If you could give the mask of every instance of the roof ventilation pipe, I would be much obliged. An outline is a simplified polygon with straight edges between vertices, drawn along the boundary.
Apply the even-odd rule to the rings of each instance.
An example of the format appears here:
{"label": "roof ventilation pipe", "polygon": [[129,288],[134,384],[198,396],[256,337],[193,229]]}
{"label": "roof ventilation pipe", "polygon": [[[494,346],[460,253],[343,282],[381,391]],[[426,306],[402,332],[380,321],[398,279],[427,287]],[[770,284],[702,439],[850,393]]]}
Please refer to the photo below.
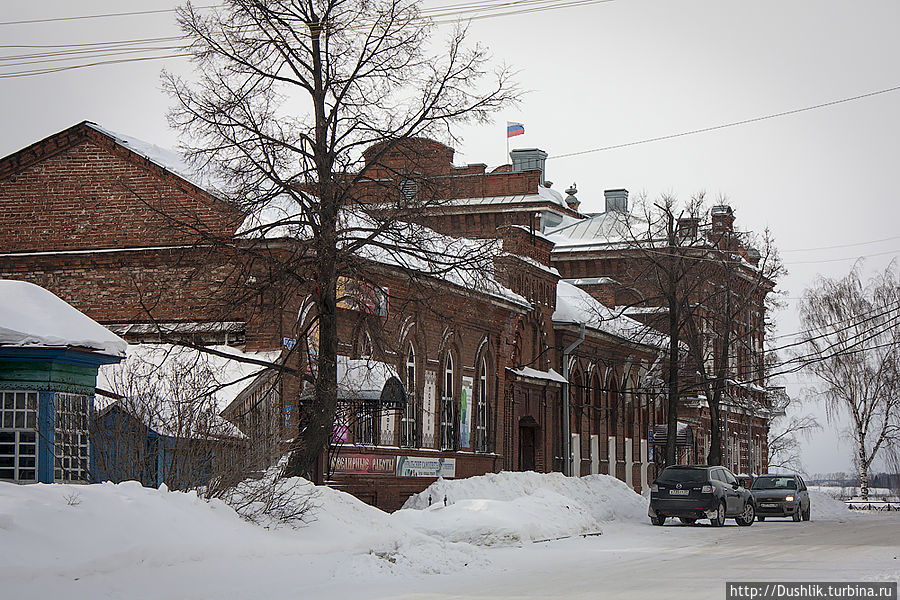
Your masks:
{"label": "roof ventilation pipe", "polygon": [[627,213],[628,211],[628,189],[611,189],[604,191],[606,207],[606,212],[616,211],[614,212]]}
{"label": "roof ventilation pipe", "polygon": [[563,405],[564,409],[563,428],[565,456],[563,474],[567,476],[572,476],[572,466],[574,461],[572,455],[570,427],[570,402],[569,393],[570,389],[569,376],[569,354],[585,340],[585,322],[578,323],[574,322],[570,324],[581,326],[580,327],[579,337],[563,351],[562,362],[563,377],[565,381],[563,384]]}
{"label": "roof ventilation pipe", "polygon": [[510,156],[512,163],[512,171],[517,173],[532,170],[538,170],[541,172],[540,179],[540,183],[544,184],[545,168],[545,162],[548,156],[547,152],[536,148],[529,149],[515,149],[510,152]]}

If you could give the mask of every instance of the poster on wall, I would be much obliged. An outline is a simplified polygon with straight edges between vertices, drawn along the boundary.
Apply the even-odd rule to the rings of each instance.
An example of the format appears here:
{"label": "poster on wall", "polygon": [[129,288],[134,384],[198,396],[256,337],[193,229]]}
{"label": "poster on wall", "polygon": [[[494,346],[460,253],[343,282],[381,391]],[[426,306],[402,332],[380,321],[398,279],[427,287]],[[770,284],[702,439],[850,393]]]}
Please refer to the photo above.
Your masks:
{"label": "poster on wall", "polygon": [[404,477],[432,477],[455,478],[455,459],[451,458],[425,457],[407,456],[399,456],[397,459],[397,475]]}
{"label": "poster on wall", "polygon": [[339,277],[336,285],[337,307],[362,313],[387,318],[389,310],[389,289],[376,286],[371,284],[346,277]]}
{"label": "poster on wall", "polygon": [[422,447],[429,448],[435,448],[435,438],[434,434],[435,428],[436,402],[436,371],[425,370],[425,379],[423,403],[423,420],[421,441]]}
{"label": "poster on wall", "polygon": [[462,385],[460,401],[460,411],[459,415],[460,421],[460,435],[459,443],[461,448],[470,448],[470,437],[472,416],[473,384],[473,378],[464,376],[462,379]]}

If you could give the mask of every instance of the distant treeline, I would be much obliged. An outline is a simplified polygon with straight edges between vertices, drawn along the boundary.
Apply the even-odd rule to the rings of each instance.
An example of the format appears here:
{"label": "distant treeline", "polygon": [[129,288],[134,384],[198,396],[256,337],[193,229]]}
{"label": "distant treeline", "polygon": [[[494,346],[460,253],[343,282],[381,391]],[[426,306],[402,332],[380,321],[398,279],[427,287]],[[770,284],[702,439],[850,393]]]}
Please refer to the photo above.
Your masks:
{"label": "distant treeline", "polygon": [[[851,473],[839,472],[833,473],[816,473],[806,481],[812,485],[818,485],[844,487],[853,487],[858,486],[859,482],[858,476]],[[870,475],[869,480],[869,484],[870,488],[900,489],[900,474],[896,473],[878,473]]]}

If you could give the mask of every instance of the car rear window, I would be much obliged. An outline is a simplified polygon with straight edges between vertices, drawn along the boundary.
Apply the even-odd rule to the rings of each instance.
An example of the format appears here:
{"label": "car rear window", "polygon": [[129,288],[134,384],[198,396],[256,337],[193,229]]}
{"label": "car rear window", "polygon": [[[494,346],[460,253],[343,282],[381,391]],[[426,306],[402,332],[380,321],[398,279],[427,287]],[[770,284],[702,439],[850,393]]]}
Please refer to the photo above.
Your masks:
{"label": "car rear window", "polygon": [[761,490],[770,489],[796,489],[796,480],[792,477],[774,477],[760,476],[754,480],[751,489]]}
{"label": "car rear window", "polygon": [[656,481],[663,482],[687,482],[689,483],[704,482],[708,481],[708,474],[706,469],[675,469],[667,468]]}

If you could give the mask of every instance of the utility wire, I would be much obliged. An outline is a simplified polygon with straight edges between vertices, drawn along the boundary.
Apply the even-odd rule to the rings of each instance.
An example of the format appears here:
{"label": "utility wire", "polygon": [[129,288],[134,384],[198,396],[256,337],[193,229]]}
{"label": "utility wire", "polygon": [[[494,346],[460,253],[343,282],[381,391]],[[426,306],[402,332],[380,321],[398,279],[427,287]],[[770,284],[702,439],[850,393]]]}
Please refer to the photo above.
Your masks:
{"label": "utility wire", "polygon": [[654,142],[672,139],[734,127],[801,113],[881,95],[900,90],[900,86],[887,88],[850,97],[830,101],[810,106],[723,124],[671,134],[603,147],[551,156],[547,160],[565,158],[629,147]]}

